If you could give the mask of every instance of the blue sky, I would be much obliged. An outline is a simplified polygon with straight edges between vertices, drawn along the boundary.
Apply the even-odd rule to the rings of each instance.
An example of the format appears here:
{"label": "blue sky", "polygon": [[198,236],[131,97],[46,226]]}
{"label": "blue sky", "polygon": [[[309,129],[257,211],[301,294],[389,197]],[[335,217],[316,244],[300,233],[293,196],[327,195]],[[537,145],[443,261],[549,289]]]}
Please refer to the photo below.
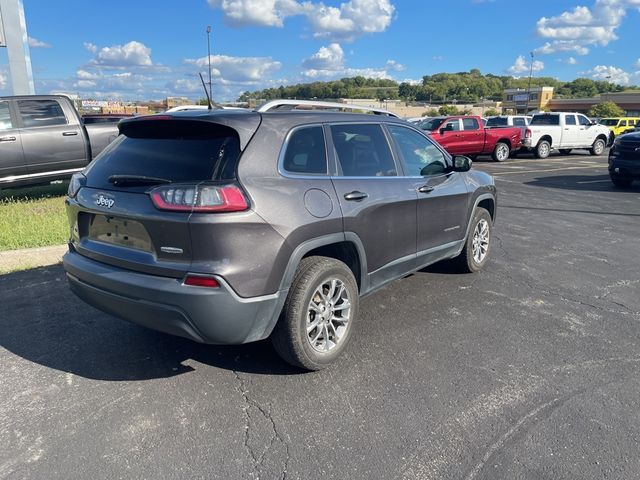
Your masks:
{"label": "blue sky", "polygon": [[[206,25],[212,25],[212,56],[214,96],[217,100],[234,100],[242,91],[316,80],[327,80],[356,75],[391,78],[400,81],[419,81],[423,75],[479,68],[483,73],[528,75],[531,50],[534,54],[534,74],[569,80],[579,77],[611,80],[623,84],[640,84],[640,0],[545,0],[529,1],[507,0],[301,0],[111,0],[104,2],[81,0],[23,0],[29,37],[37,93],[63,92],[77,93],[84,98],[162,99],[168,95],[202,96],[197,71],[207,72]],[[6,51],[0,48],[0,94],[11,93]]]}

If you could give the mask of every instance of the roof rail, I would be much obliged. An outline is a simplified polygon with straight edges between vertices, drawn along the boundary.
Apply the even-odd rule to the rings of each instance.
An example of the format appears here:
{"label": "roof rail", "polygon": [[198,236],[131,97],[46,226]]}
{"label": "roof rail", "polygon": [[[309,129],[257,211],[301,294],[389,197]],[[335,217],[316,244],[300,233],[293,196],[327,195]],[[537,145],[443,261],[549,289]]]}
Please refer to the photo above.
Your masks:
{"label": "roof rail", "polygon": [[275,110],[286,111],[297,110],[329,110],[352,111],[359,111],[370,112],[376,115],[384,115],[399,118],[398,115],[386,110],[372,107],[340,103],[309,100],[300,100],[280,99],[266,102],[257,108],[256,111],[262,113]]}

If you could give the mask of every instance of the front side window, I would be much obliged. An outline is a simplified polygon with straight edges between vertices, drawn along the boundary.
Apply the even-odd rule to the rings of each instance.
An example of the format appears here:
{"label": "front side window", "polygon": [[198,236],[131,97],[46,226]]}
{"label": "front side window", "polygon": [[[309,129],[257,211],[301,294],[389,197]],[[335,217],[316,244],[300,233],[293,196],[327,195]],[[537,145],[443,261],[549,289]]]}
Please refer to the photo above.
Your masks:
{"label": "front side window", "polygon": [[59,103],[54,100],[18,100],[17,102],[20,114],[24,127],[33,127],[44,126],[63,125],[67,123],[64,113]]}
{"label": "front side window", "polygon": [[628,126],[627,125],[627,121],[625,120],[621,120],[619,126],[624,127]]}
{"label": "front side window", "polygon": [[575,116],[573,115],[567,115],[565,119],[565,124],[568,125],[577,125]]}
{"label": "front side window", "polygon": [[586,117],[582,115],[578,115],[578,123],[581,125],[591,125],[591,121]]}
{"label": "front side window", "polygon": [[0,130],[7,130],[13,128],[12,122],[10,117],[9,104],[3,101],[0,104]]}
{"label": "front side window", "polygon": [[436,175],[446,173],[448,169],[447,160],[445,154],[441,151],[430,141],[422,135],[408,128],[395,125],[388,125],[388,128],[396,144],[404,162],[405,171],[408,176],[419,176]]}
{"label": "front side window", "polygon": [[284,157],[283,166],[285,170],[292,173],[305,174],[326,174],[327,170],[326,151],[323,130],[321,126],[299,128],[292,133],[288,141]]}
{"label": "front side window", "polygon": [[463,121],[463,130],[465,131],[474,130],[478,130],[479,128],[479,124],[476,118],[463,118],[462,123]]}
{"label": "front side window", "polygon": [[460,121],[457,119],[453,119],[455,120],[450,120],[446,122],[443,126],[444,130],[447,131],[459,131],[460,129]]}
{"label": "front side window", "polygon": [[370,177],[397,176],[397,171],[390,148],[380,125],[376,124],[342,124],[330,126],[335,153],[343,176],[356,177]]}

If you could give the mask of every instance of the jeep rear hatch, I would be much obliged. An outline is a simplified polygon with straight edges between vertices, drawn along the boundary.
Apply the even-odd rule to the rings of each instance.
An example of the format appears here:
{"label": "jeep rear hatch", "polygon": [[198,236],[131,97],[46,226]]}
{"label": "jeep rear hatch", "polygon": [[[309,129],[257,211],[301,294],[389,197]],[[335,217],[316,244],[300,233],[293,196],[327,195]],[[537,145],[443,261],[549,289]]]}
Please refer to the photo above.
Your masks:
{"label": "jeep rear hatch", "polygon": [[[189,220],[193,212],[219,213],[241,211],[248,209],[248,201],[236,181],[236,170],[241,151],[241,137],[232,126],[212,122],[209,115],[206,120],[171,116],[153,116],[124,122],[120,126],[121,134],[85,171],[76,198],[77,202],[70,205],[70,220],[76,223],[72,241],[78,252],[96,260],[129,269],[160,275],[180,277],[188,270],[192,259]],[[254,123],[257,128],[259,118]]]}

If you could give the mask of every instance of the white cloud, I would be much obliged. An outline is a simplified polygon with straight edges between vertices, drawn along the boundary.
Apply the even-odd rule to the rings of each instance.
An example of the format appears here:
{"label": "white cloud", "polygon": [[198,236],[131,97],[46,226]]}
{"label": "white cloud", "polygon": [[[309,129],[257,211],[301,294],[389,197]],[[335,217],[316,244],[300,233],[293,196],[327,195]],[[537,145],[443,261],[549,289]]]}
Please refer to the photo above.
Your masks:
{"label": "white cloud", "polygon": [[317,52],[307,59],[303,60],[302,65],[304,69],[301,75],[307,79],[312,79],[317,80],[321,79],[326,80],[346,77],[361,76],[372,78],[393,78],[389,71],[400,71],[406,68],[394,60],[388,60],[383,68],[350,68],[345,65],[344,53],[340,45],[335,42],[325,47],[321,47]]}
{"label": "white cloud", "polygon": [[328,6],[321,2],[306,1],[300,2],[293,0],[208,0],[209,5],[213,8],[222,10],[226,22],[233,26],[254,25],[272,27],[282,27],[286,18],[294,16],[305,16],[312,26],[315,38],[325,38],[340,39],[350,41],[356,37],[368,33],[378,33],[386,30],[390,24],[396,9],[389,0],[351,0],[341,3],[339,7]]}
{"label": "white cloud", "polygon": [[343,68],[344,62],[344,51],[338,43],[332,43],[326,47],[322,47],[314,54],[310,57],[304,60],[302,64],[305,69],[328,70],[335,70]]}
{"label": "white cloud", "polygon": [[52,45],[46,42],[37,39],[32,37],[28,37],[28,44],[30,48],[50,48],[53,46]]}
{"label": "white cloud", "polygon": [[544,64],[542,61],[534,60],[532,65],[526,62],[524,55],[519,55],[516,59],[513,65],[506,69],[508,73],[515,76],[522,73],[529,72],[531,68],[531,70],[535,72],[540,71],[544,69]]}
{"label": "white cloud", "polygon": [[432,60],[435,61],[441,61],[445,58],[441,55],[436,55],[432,57]]}
{"label": "white cloud", "polygon": [[636,67],[640,68],[640,59],[639,57],[635,64]]}
{"label": "white cloud", "polygon": [[94,54],[97,52],[98,48],[95,44],[88,42],[84,42],[83,45],[85,49]]}
{"label": "white cloud", "polygon": [[582,75],[588,76],[595,80],[602,80],[621,85],[629,85],[631,74],[618,67],[612,66],[597,65],[593,69],[583,72],[578,72]]}
{"label": "white cloud", "polygon": [[539,53],[548,54],[560,51],[572,51],[583,56],[589,52],[587,46],[606,46],[612,41],[618,39],[616,32],[629,8],[640,7],[640,0],[596,0],[592,8],[577,5],[574,9],[549,18],[543,17],[538,20],[536,30],[538,36],[552,40],[535,51]]}
{"label": "white cloud", "polygon": [[576,65],[578,63],[576,59],[573,57],[569,57],[566,59],[566,63],[570,65]]}
{"label": "white cloud", "polygon": [[[151,49],[140,42],[136,41],[131,41],[123,45],[114,45],[110,47],[104,47],[99,50],[91,63],[99,66],[115,68],[132,67],[150,67],[154,65],[151,59]],[[90,50],[96,46],[89,44],[85,44],[85,48]]]}
{"label": "white cloud", "polygon": [[184,94],[203,93],[204,91],[200,79],[182,79],[182,78],[166,84],[166,87],[172,91],[177,93]]}
{"label": "white cloud", "polygon": [[[265,79],[265,77],[271,73],[280,69],[282,65],[281,62],[275,61],[270,57],[234,57],[223,55],[211,55],[212,75],[222,82],[241,83],[255,83]],[[198,66],[199,68],[208,69],[208,59],[206,56],[196,59],[185,59],[184,63]]]}

